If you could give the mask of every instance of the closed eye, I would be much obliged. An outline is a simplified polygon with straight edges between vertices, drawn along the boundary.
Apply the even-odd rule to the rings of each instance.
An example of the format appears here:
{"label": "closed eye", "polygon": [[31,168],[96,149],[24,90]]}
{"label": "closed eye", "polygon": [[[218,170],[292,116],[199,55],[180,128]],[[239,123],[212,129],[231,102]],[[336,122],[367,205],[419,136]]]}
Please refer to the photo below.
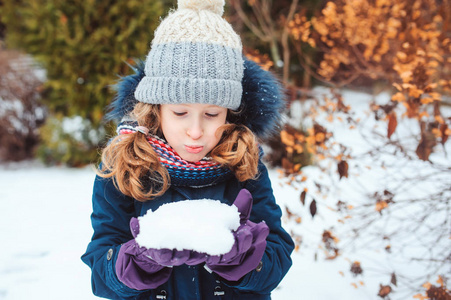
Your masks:
{"label": "closed eye", "polygon": [[179,112],[173,111],[174,115],[179,116],[183,116],[187,114],[187,112]]}
{"label": "closed eye", "polygon": [[212,118],[216,117],[220,114],[217,114],[219,113],[213,114],[206,113],[206,116]]}

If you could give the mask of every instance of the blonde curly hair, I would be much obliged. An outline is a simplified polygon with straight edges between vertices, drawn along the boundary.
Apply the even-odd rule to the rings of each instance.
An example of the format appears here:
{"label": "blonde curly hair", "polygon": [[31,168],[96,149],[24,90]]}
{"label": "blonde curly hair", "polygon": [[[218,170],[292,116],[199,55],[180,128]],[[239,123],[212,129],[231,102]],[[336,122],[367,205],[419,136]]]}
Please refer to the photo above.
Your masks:
{"label": "blonde curly hair", "polygon": [[[104,178],[113,178],[115,186],[125,195],[132,197],[139,201],[148,201],[165,193],[170,186],[170,177],[168,171],[159,161],[158,155],[149,143],[144,134],[136,133],[116,136],[102,151],[102,165],[97,171],[97,175]],[[240,182],[255,178],[258,172],[259,152],[257,138],[251,130],[244,125],[226,124],[219,128],[223,133],[219,143],[210,151],[210,157],[217,162],[231,170]],[[133,111],[132,115],[139,125],[149,128],[149,133],[155,135],[161,135],[160,128],[160,105],[141,103],[137,103]],[[147,179],[152,181],[149,186]],[[234,113],[229,110],[230,115]]]}

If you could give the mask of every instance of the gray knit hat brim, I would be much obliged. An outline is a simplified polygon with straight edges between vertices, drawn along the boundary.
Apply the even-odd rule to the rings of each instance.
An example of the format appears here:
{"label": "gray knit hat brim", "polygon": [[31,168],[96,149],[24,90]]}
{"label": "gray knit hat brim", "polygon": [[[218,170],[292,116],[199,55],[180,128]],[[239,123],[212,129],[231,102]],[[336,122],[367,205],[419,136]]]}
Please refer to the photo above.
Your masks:
{"label": "gray knit hat brim", "polygon": [[135,98],[142,103],[162,104],[203,103],[221,106],[234,110],[238,109],[241,103],[242,87],[241,83],[244,66],[241,50],[224,45],[204,42],[173,42],[169,43],[153,45],[146,60],[145,71],[145,76],[139,84],[135,92]]}
{"label": "gray knit hat brim", "polygon": [[164,77],[144,77],[140,82],[135,92],[136,99],[141,102],[151,104],[186,104],[195,103],[216,105],[237,111],[241,103],[242,87],[241,82],[232,80],[218,79]]}

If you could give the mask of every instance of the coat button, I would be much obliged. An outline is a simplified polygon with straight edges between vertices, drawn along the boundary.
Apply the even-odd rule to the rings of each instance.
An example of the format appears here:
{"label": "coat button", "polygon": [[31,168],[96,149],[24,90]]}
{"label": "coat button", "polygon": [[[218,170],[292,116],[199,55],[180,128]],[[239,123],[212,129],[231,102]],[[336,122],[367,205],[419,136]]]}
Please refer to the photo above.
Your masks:
{"label": "coat button", "polygon": [[214,290],[214,296],[224,296],[225,294],[225,293],[221,288],[220,286],[216,286]]}
{"label": "coat button", "polygon": [[163,299],[161,300],[167,299],[167,292],[165,290],[161,290],[159,294],[157,296],[156,294],[156,299]]}
{"label": "coat button", "polygon": [[260,272],[262,269],[263,265],[262,261],[260,261],[256,269],[257,272]]}
{"label": "coat button", "polygon": [[108,261],[112,259],[113,253],[113,249],[109,249],[107,253],[107,259]]}

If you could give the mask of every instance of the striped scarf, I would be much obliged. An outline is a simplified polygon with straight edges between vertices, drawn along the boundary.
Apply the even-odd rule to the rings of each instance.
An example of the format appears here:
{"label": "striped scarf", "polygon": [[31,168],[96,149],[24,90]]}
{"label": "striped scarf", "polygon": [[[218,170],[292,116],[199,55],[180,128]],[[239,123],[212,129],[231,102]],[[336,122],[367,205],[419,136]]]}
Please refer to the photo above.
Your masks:
{"label": "striped scarf", "polygon": [[[158,155],[160,163],[167,169],[171,179],[171,185],[178,186],[200,187],[214,185],[224,181],[232,177],[233,175],[230,169],[223,166],[210,158],[206,157],[199,161],[195,162],[190,162],[182,159],[166,141],[156,136],[148,135],[147,139],[149,143]],[[117,130],[118,134],[128,134],[137,132],[134,125],[121,123]]]}

